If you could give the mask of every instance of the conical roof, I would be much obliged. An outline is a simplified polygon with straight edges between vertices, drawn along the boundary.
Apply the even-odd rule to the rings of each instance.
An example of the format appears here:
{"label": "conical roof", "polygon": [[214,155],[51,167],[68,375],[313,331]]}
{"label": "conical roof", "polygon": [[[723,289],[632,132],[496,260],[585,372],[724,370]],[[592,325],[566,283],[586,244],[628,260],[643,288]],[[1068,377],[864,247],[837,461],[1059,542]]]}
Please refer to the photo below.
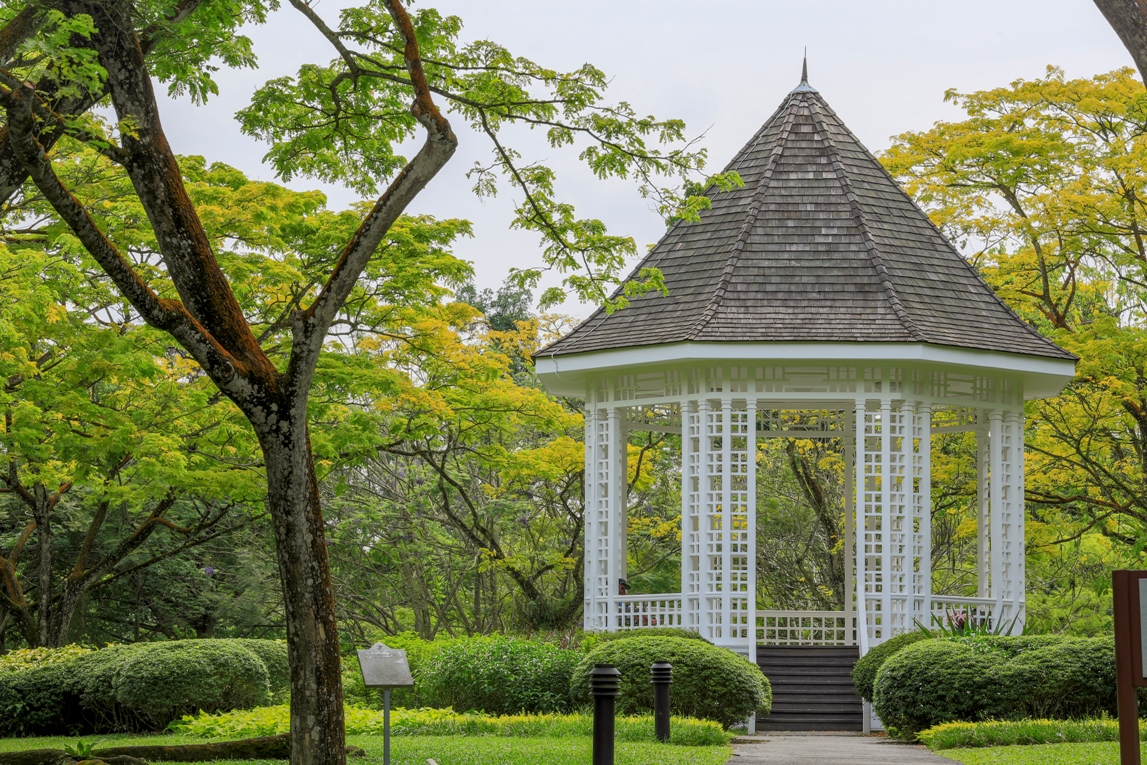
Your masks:
{"label": "conical roof", "polygon": [[602,309],[539,354],[550,357],[682,342],[920,343],[1069,360],[1076,357],[1040,335],[1010,310],[857,139],[805,78],[727,166],[741,175],[745,186],[728,192],[711,192],[712,206],[697,223],[676,223],[637,266],[660,268],[670,294],[639,296],[626,308],[607,315]]}

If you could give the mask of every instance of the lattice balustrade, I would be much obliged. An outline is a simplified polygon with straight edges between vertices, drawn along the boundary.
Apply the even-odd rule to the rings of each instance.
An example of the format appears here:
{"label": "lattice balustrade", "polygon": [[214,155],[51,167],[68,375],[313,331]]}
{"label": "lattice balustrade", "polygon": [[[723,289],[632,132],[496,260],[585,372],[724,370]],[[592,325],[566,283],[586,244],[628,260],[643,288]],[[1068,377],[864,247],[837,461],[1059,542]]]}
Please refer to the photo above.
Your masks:
{"label": "lattice balustrade", "polygon": [[685,623],[682,597],[678,595],[657,594],[651,595],[623,596],[615,599],[614,628],[618,630],[626,630],[653,627],[686,627]]}
{"label": "lattice balustrade", "polygon": [[801,611],[757,610],[755,632],[757,642],[766,645],[817,645],[850,646],[857,644],[857,619],[855,615],[841,611]]}

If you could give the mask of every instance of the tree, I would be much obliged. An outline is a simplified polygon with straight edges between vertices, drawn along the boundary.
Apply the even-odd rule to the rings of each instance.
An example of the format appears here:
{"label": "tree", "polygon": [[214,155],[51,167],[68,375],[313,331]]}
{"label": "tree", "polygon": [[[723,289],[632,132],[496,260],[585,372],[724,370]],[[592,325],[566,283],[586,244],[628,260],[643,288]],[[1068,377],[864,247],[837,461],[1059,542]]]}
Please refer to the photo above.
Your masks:
{"label": "tree", "polygon": [[1097,6],[1131,54],[1134,62],[1142,77],[1147,78],[1147,6],[1137,0],[1094,0]]}
{"label": "tree", "polygon": [[961,243],[987,279],[1016,312],[1079,357],[1076,380],[1057,398],[1028,404],[1026,485],[1031,553],[1062,573],[1064,583],[1095,569],[1066,565],[1056,551],[1067,545],[1077,548],[1073,561],[1133,561],[1140,558],[1147,525],[1147,265],[1147,94],[1129,68],[1088,79],[1069,80],[1052,67],[1044,78],[971,94],[948,94],[968,115],[967,119],[900,136],[881,160],[950,236]]}
{"label": "tree", "polygon": [[[308,64],[294,77],[277,78],[259,90],[240,118],[245,130],[271,143],[268,159],[283,178],[307,174],[373,194],[384,180],[390,183],[362,213],[358,227],[326,261],[322,278],[297,284],[279,322],[257,335],[236,293],[243,283],[227,277],[165,137],[152,84],[153,74],[202,99],[213,90],[208,62],[214,55],[239,66],[254,60],[233,29],[243,17],[261,18],[265,6],[252,3],[54,0],[12,3],[1,37],[0,103],[7,117],[1,166],[15,167],[8,179],[28,178],[144,321],[169,334],[249,422],[259,443],[267,480],[267,502],[277,543],[291,666],[292,763],[344,761],[339,643],[316,464],[308,418],[310,395],[331,328],[355,328],[355,286],[407,206],[452,156],[458,139],[434,99],[443,98],[453,112],[492,141],[494,161],[471,171],[478,193],[494,193],[502,176],[523,195],[513,225],[540,233],[545,265],[567,273],[565,284],[580,296],[620,306],[636,291],[660,288],[660,274],[648,269],[623,285],[618,273],[635,246],[631,239],[610,235],[599,221],[578,219],[573,208],[555,198],[554,172],[542,165],[522,162],[504,138],[505,126],[519,124],[544,129],[553,147],[582,143],[582,157],[597,176],[637,177],[643,193],[655,196],[664,214],[695,218],[705,197],[682,197],[654,183],[656,175],[687,176],[702,167],[704,154],[681,142],[683,124],[639,116],[626,104],[603,104],[604,75],[590,66],[564,74],[513,56],[491,42],[459,44],[460,21],[426,8],[412,17],[398,0],[385,0],[347,9],[334,29],[302,0],[290,0],[339,54],[333,65]],[[62,180],[51,148],[63,133],[98,150],[129,177],[162,256],[161,281],[136,266]],[[114,126],[85,115],[86,110],[106,97],[116,116]],[[396,153],[397,144],[422,132],[423,144],[409,161]],[[563,291],[552,288],[542,302],[560,301]],[[518,274],[523,282],[537,281],[539,269]],[[739,181],[731,175],[713,180],[726,187]]]}

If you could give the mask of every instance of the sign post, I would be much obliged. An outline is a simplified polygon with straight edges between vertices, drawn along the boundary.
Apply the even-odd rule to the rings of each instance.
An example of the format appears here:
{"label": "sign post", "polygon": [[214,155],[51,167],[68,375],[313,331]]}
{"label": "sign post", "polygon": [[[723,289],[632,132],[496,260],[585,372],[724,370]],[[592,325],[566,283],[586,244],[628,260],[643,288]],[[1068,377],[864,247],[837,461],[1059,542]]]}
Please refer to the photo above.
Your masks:
{"label": "sign post", "polygon": [[377,643],[369,649],[359,650],[357,653],[364,684],[368,688],[382,688],[384,703],[384,744],[383,761],[384,765],[390,765],[390,705],[392,689],[398,687],[410,687],[414,685],[405,651],[398,649],[391,649],[381,643]]}
{"label": "sign post", "polygon": [[1147,571],[1123,571],[1113,571],[1113,603],[1116,659],[1118,714],[1120,738],[1120,765],[1141,765],[1138,717],[1137,688],[1147,686],[1147,575]]}

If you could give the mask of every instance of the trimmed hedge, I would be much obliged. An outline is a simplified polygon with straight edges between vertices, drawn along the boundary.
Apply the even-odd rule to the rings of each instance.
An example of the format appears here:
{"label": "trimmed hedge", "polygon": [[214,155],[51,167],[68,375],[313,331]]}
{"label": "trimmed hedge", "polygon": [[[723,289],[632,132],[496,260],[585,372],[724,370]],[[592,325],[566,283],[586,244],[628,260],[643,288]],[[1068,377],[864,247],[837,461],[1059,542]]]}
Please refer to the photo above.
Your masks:
{"label": "trimmed hedge", "polygon": [[[371,642],[381,642],[391,648],[405,650],[415,684],[413,688],[400,688],[392,690],[392,705],[396,707],[419,708],[432,706],[431,702],[423,692],[422,671],[437,653],[448,646],[471,639],[440,636],[432,640],[425,640],[413,631],[406,631],[393,635],[374,638]],[[342,674],[344,702],[349,705],[381,710],[383,706],[382,696],[377,689],[367,689],[363,682],[356,654],[352,651],[342,658]]]}
{"label": "trimmed hedge", "polygon": [[[49,651],[23,661],[24,668],[0,672],[0,736],[71,735],[98,732],[162,730],[170,721],[199,710],[220,711],[269,703],[271,698],[271,675],[263,658],[275,665],[276,676],[281,679],[286,661],[286,645],[269,641],[214,639],[129,644],[93,651],[71,647]],[[265,641],[267,646],[252,646]]]}
{"label": "trimmed hedge", "polygon": [[255,653],[243,645],[225,640],[192,640],[133,644],[110,647],[77,660],[77,675],[74,681],[82,706],[96,716],[95,725],[98,729],[132,731],[161,730],[174,720],[199,710],[212,712],[265,705],[271,701],[268,669]]}
{"label": "trimmed hedge", "polygon": [[889,657],[877,674],[873,701],[875,710],[888,729],[908,738],[925,729],[947,722],[971,722],[1045,717],[1063,719],[1101,716],[1115,712],[1114,648],[1111,639],[1050,636],[999,637],[986,636],[971,638],[936,638],[911,645]]}
{"label": "trimmed hedge", "polygon": [[455,642],[438,650],[420,670],[421,696],[432,707],[451,707],[458,712],[478,711],[498,715],[568,712],[573,708],[570,692],[570,678],[581,654],[546,643],[507,637],[488,637]]}
{"label": "trimmed hedge", "polygon": [[575,704],[590,703],[589,676],[595,664],[613,664],[621,671],[621,687],[617,702],[617,713],[624,715],[652,714],[653,694],[650,678],[651,665],[658,661],[668,661],[674,666],[671,690],[671,710],[674,715],[712,720],[727,728],[745,720],[752,714],[767,715],[771,709],[772,695],[768,681],[755,665],[731,651],[701,640],[653,636],[636,636],[629,639],[609,641],[589,652],[577,666],[571,681]]}
{"label": "trimmed hedge", "polygon": [[855,665],[852,671],[852,675],[857,693],[861,698],[871,702],[873,698],[874,684],[879,670],[890,657],[901,650],[922,640],[931,639],[933,636],[920,630],[915,630],[894,637],[869,650]]}
{"label": "trimmed hedge", "polygon": [[647,627],[643,628],[613,632],[588,632],[583,634],[579,647],[584,652],[588,652],[608,642],[623,640],[639,637],[672,637],[710,642],[696,631],[673,627]]}

